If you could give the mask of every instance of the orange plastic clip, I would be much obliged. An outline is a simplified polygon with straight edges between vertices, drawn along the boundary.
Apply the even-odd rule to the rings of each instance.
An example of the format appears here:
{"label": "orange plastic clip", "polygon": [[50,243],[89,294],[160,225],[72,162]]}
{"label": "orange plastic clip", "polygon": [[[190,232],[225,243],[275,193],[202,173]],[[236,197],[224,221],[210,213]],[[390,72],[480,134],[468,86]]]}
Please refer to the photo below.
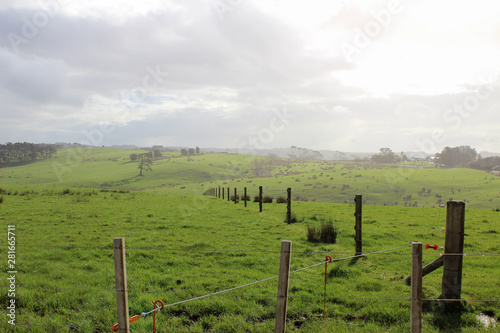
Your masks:
{"label": "orange plastic clip", "polygon": [[[140,315],[136,315],[130,318],[129,319],[129,323],[133,323],[137,321],[138,319],[139,321]],[[118,330],[118,323],[116,324],[112,327],[112,331],[115,332],[119,331]]]}

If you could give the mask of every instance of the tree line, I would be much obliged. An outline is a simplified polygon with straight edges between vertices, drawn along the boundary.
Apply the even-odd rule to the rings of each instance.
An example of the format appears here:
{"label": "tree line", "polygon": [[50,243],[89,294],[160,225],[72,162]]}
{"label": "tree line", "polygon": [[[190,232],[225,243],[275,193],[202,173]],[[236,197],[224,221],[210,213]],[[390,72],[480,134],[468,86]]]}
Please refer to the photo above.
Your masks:
{"label": "tree line", "polygon": [[[488,171],[500,171],[500,157],[496,156],[483,158],[478,154],[475,148],[472,148],[468,145],[461,145],[463,146],[450,147],[448,146],[444,147],[440,153],[435,154],[434,161],[435,164],[447,167],[461,167],[470,168]],[[409,160],[406,155],[402,152],[398,155],[393,152],[388,148],[381,148],[380,153],[372,156],[370,161],[377,163],[389,163],[387,164],[405,162]]]}
{"label": "tree line", "polygon": [[200,148],[198,147],[194,148],[188,148],[190,149],[182,148],[180,151],[181,155],[184,156],[189,156],[200,155]]}
{"label": "tree line", "polygon": [[15,143],[9,142],[5,144],[0,144],[0,163],[4,163],[23,162],[32,161],[40,159],[45,159],[53,157],[57,151],[57,145],[53,144],[39,144],[24,142],[17,142]]}

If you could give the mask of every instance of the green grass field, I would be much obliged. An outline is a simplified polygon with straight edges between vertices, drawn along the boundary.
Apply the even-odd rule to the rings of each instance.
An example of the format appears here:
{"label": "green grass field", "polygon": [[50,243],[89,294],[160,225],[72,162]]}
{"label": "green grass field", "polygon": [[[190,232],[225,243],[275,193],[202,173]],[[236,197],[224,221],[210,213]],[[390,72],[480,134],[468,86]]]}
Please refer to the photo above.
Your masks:
{"label": "green grass field", "polygon": [[240,194],[246,186],[250,195],[257,195],[259,185],[264,187],[264,195],[284,196],[288,187],[292,188],[292,198],[297,200],[342,203],[349,202],[355,194],[362,194],[364,203],[370,205],[433,207],[450,200],[465,200],[469,208],[485,208],[500,209],[500,178],[487,172],[469,169],[437,169],[427,164],[404,164],[395,166],[366,163],[336,162],[324,161],[298,163],[280,159],[270,172],[270,177],[255,178],[251,167],[255,160],[265,160],[265,158],[241,155],[211,154],[181,158],[179,153],[168,153],[153,163],[153,172],[147,173],[143,178],[138,176],[137,162],[130,162],[129,155],[135,151],[96,147],[85,150],[76,148],[59,150],[57,157],[21,166],[0,168],[0,185],[29,185],[62,186],[132,190],[146,190],[164,193],[191,194],[202,194],[209,188],[222,186],[232,188],[237,187]]}
{"label": "green grass field", "polygon": [[[295,273],[290,278],[287,331],[314,332],[409,332],[410,288],[403,279],[410,273],[410,241],[416,241],[443,246],[446,209],[432,208],[439,193],[445,203],[452,196],[458,200],[466,192],[466,231],[462,297],[467,300],[464,312],[450,316],[442,313],[439,302],[424,301],[423,332],[496,332],[500,327],[487,330],[478,325],[475,315],[486,313],[498,319],[500,315],[500,263],[498,234],[500,230],[497,178],[487,173],[464,169],[396,168],[370,164],[321,162],[301,163],[284,163],[272,170],[272,177],[252,178],[252,157],[221,154],[210,154],[188,158],[170,154],[153,163],[153,172],[138,178],[137,163],[129,163],[130,151],[94,147],[86,156],[73,149],[59,151],[57,158],[24,165],[0,169],[0,218],[5,234],[1,249],[3,276],[0,291],[1,304],[8,304],[7,225],[15,225],[16,245],[16,328],[7,324],[7,307],[0,309],[2,332],[109,332],[116,319],[116,305],[112,240],[116,237],[126,237],[130,316],[152,310],[152,300],[160,299],[168,304],[278,275],[280,240],[292,240],[292,271],[324,261],[326,255],[338,258],[354,255],[354,194],[359,193],[367,200],[363,210],[363,253],[406,246],[398,250],[329,264],[326,294],[326,319],[323,315],[324,299],[324,264]],[[273,332],[275,323],[277,278],[219,295],[167,308],[157,315],[157,329],[168,332]],[[299,222],[284,224],[286,204],[264,204],[264,212],[258,213],[258,203],[249,202],[248,207],[201,194],[211,187],[246,187],[252,197],[262,185],[265,194],[284,195],[290,186],[293,194],[309,201],[294,201],[291,207]],[[307,226],[315,226],[329,219],[340,232],[336,244],[309,243],[306,238]],[[424,298],[440,297],[442,268],[423,278]],[[151,331],[153,319],[149,315],[130,326],[137,331]],[[399,198],[410,194],[419,207],[405,207]],[[440,251],[424,250],[424,264],[436,259]]]}
{"label": "green grass field", "polygon": [[[152,309],[151,301],[158,299],[170,303],[274,276],[278,273],[280,240],[292,240],[292,270],[322,262],[327,254],[339,259],[354,253],[353,205],[295,202],[292,209],[301,221],[290,225],[284,224],[285,204],[264,204],[264,213],[258,213],[258,204],[251,202],[248,207],[212,197],[141,192],[102,192],[98,190],[19,186],[5,186],[4,190],[13,194],[4,196],[0,216],[3,225],[15,225],[17,245],[17,326],[14,331],[4,324],[1,331],[32,332],[91,332],[108,331],[116,320],[112,239],[116,237],[126,237],[130,312],[132,316]],[[324,265],[291,274],[288,328],[308,332],[322,331],[326,325],[327,332],[378,332],[382,331],[407,332],[409,328],[410,288],[401,279],[410,272],[410,248],[395,251],[401,254],[381,254],[329,264],[327,292],[327,319],[323,318]],[[229,293],[169,308],[158,315],[158,328],[167,331],[206,332],[273,332],[276,301],[277,279]],[[444,209],[366,206],[364,210],[364,253],[406,245],[415,240],[444,246]],[[464,262],[462,298],[474,300],[498,300],[500,287],[500,258],[489,256],[466,256]],[[466,209],[466,252],[471,254],[498,253],[499,213],[491,210]],[[475,332],[479,329],[474,316],[485,311],[499,316],[499,303],[470,301],[458,322],[440,315],[436,302],[425,302],[424,327],[425,332],[456,331],[459,324],[462,332]],[[306,227],[329,218],[340,231],[337,245],[313,244],[306,241]],[[441,269],[424,278],[424,298],[439,297]],[[152,329],[149,317],[132,324],[132,328],[142,330]],[[425,250],[425,263],[437,258],[434,250]],[[9,300],[4,282],[0,293],[3,305]],[[5,319],[5,307],[1,313]]]}

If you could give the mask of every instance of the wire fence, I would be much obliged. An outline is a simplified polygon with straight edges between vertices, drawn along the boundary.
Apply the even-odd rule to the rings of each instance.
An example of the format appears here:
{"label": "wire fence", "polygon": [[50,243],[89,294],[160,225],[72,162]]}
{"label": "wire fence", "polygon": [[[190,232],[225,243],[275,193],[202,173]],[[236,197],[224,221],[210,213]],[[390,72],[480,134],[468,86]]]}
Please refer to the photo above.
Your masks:
{"label": "wire fence", "polygon": [[[194,294],[187,292],[178,292],[162,289],[131,289],[127,291],[132,294],[145,294],[170,295],[176,297],[186,297],[186,299],[166,304],[164,308],[177,306],[211,297],[252,298],[276,298],[276,294],[239,293],[235,294],[230,292],[277,279],[277,275],[229,288],[205,294]],[[322,260],[306,266],[293,269],[289,272],[294,276],[298,273],[303,272],[322,265],[355,259],[362,259],[371,256],[393,260],[388,258],[400,258],[401,266],[408,270],[409,266],[404,264],[411,253],[401,250],[409,247],[410,243],[401,246],[364,253],[362,257],[351,255],[329,260]],[[334,296],[324,295],[296,295],[292,293],[287,297],[291,299],[314,300],[325,300],[331,303],[339,300],[366,301],[402,301],[407,302],[411,301],[411,297],[371,297],[338,295]],[[111,284],[104,288],[96,288],[92,286],[68,287],[25,285],[19,284],[16,289],[23,290],[62,291],[72,292],[79,291],[94,293],[104,292],[113,295],[117,290]],[[232,252],[256,254],[276,254],[281,252],[279,251],[241,249],[237,250],[223,250],[169,249],[162,247],[139,247],[129,246],[126,250],[142,252],[143,251],[181,251],[187,254],[194,253],[219,252],[228,253]],[[56,329],[61,328],[95,331],[109,331],[110,327],[79,325],[51,325],[20,323],[16,326],[27,327],[35,327]],[[496,303],[500,302],[498,299],[473,299],[469,298],[455,299],[423,298],[422,301],[439,302],[473,302]],[[63,246],[29,245],[31,249],[53,247],[69,251],[77,249],[97,249],[111,252],[113,247],[74,246],[70,247]],[[500,256],[498,253],[472,253],[468,254],[454,253],[423,253],[430,256],[455,255],[474,257],[494,258]],[[301,255],[311,258],[311,256],[322,254],[324,252],[292,251],[292,256]],[[140,313],[143,317],[164,309],[157,308],[153,310]],[[188,332],[185,330],[157,330],[157,332]],[[148,328],[131,328],[131,331],[148,331]],[[342,255],[346,252],[327,252],[332,255]],[[112,282],[113,274],[107,274],[107,278]],[[8,285],[2,285],[0,288],[5,289]],[[309,277],[305,277],[306,281],[311,282]],[[0,323],[8,328],[5,323]],[[130,266],[133,267],[133,261]],[[113,307],[114,303],[109,305]]]}

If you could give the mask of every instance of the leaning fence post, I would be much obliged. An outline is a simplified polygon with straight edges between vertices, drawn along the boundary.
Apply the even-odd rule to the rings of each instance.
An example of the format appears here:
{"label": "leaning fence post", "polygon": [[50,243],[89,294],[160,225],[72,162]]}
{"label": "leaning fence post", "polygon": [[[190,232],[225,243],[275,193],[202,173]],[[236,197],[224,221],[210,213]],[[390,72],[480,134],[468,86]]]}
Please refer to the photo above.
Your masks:
{"label": "leaning fence post", "polygon": [[117,305],[118,327],[118,331],[126,332],[130,332],[129,319],[128,297],[127,286],[126,264],[125,257],[125,238],[113,238],[115,272],[116,294]]}
{"label": "leaning fence post", "polygon": [[355,195],[355,200],[354,198],[356,208],[355,215],[354,213],[356,222],[355,229],[356,233],[355,238],[355,245],[356,255],[362,255],[362,195]]}
{"label": "leaning fence post", "polygon": [[286,219],[288,224],[292,223],[291,222],[291,188],[287,188],[287,212]]}
{"label": "leaning fence post", "polygon": [[282,240],[281,243],[281,247],[280,264],[278,285],[277,306],[276,320],[275,333],[284,333],[286,328],[287,305],[289,284],[290,263],[291,257],[291,247],[292,241]]}
{"label": "leaning fence post", "polygon": [[412,253],[411,266],[412,264],[411,273],[411,333],[421,333],[422,305],[422,242],[412,242],[412,247],[411,249]]}
{"label": "leaning fence post", "polygon": [[461,201],[448,201],[447,204],[446,230],[445,239],[445,256],[443,268],[442,287],[442,291],[441,298],[446,299],[460,299],[461,295],[461,286],[463,259],[464,235],[465,211],[465,202]]}
{"label": "leaning fence post", "polygon": [[263,187],[261,186],[259,186],[259,212],[262,212],[263,196]]}

